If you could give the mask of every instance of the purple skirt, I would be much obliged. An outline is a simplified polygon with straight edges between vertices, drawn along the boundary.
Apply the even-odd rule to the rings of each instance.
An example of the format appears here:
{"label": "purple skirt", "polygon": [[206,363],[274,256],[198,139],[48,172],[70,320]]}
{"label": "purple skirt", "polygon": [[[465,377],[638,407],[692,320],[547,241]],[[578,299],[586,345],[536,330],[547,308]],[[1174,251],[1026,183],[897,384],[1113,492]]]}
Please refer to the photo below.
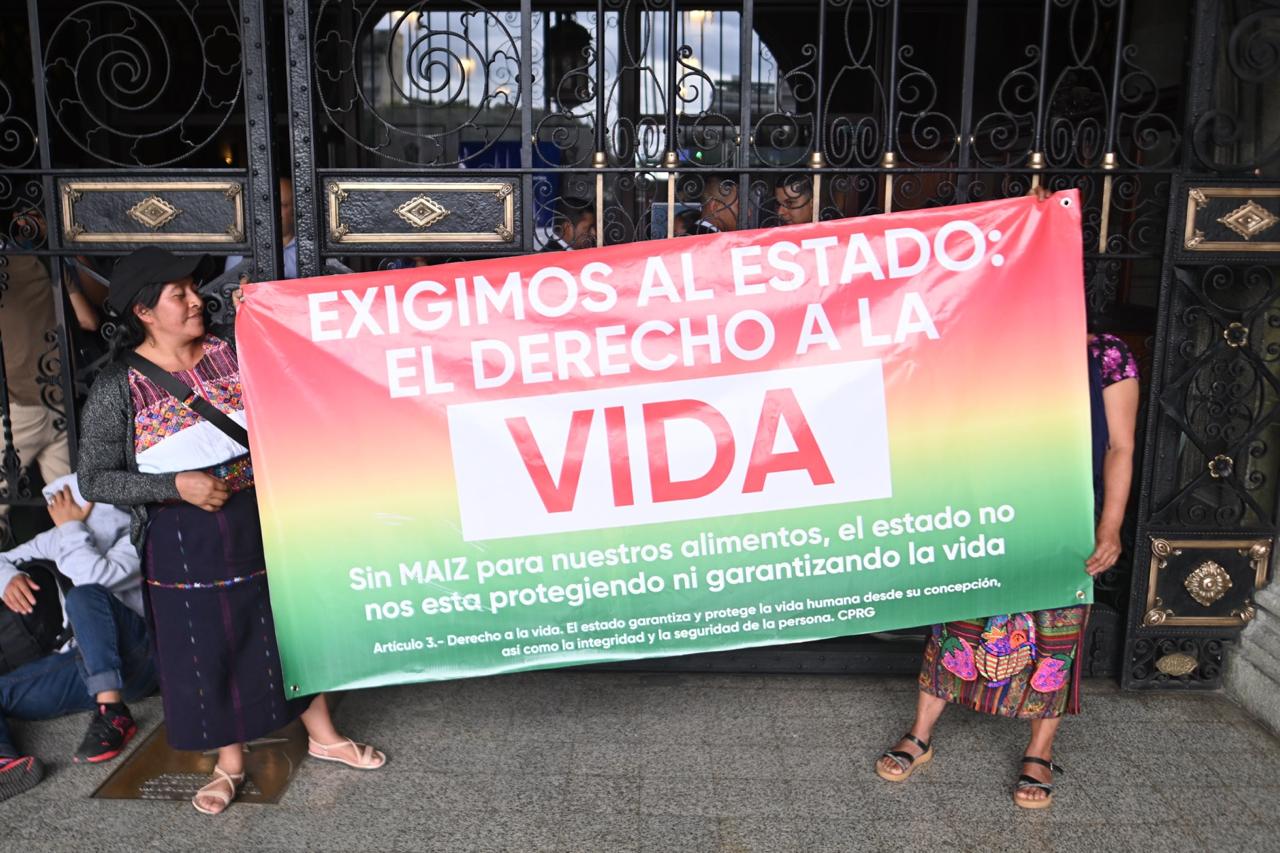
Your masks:
{"label": "purple skirt", "polygon": [[204,750],[261,738],[297,718],[308,706],[310,698],[286,700],[270,603],[255,489],[235,493],[220,511],[211,513],[186,503],[151,506],[143,564],[147,610],[159,674],[168,740],[175,749]]}

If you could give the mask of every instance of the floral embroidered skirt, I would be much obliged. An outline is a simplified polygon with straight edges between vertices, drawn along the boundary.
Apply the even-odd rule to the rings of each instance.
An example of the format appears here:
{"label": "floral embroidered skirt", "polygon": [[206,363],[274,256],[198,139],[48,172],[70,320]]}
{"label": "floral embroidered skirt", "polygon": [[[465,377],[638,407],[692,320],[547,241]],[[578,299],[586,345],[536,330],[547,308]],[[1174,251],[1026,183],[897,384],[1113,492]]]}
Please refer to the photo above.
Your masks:
{"label": "floral embroidered skirt", "polygon": [[924,692],[982,713],[1025,719],[1049,718],[1079,713],[1079,673],[1078,659],[1088,617],[1086,605],[935,625],[926,646],[919,677],[920,688]]}

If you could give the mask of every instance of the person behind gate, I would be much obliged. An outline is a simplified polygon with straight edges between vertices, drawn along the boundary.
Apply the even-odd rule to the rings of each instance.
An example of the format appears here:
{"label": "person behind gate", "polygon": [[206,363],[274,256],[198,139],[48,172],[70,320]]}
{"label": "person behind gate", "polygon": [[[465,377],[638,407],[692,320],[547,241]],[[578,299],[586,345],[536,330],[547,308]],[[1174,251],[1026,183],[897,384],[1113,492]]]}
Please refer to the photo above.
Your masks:
{"label": "person behind gate", "polygon": [[248,452],[233,330],[206,331],[202,299],[192,278],[200,259],[146,246],[121,260],[112,276],[107,305],[122,318],[114,349],[115,358],[96,379],[83,412],[80,451],[80,487],[87,498],[132,507],[132,538],[141,554],[148,619],[152,627],[168,737],[174,749],[219,751],[212,780],[193,797],[194,808],[207,815],[222,812],[245,783],[243,745],[300,717],[308,733],[310,756],[365,771],[383,767],[387,756],[372,747],[344,738],[334,728],[324,696],[286,699],[272,619],[251,459]]}

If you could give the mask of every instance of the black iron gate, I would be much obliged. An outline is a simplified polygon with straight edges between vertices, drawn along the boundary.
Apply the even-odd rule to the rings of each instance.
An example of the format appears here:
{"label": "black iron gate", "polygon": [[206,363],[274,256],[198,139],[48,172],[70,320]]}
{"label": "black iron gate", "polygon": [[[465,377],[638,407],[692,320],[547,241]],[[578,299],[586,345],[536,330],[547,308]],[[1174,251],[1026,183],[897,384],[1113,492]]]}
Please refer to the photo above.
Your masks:
{"label": "black iron gate", "polygon": [[[1227,643],[1252,616],[1251,594],[1268,581],[1277,522],[1277,429],[1280,419],[1280,4],[1273,0],[819,0],[519,2],[324,0],[32,0],[0,10],[0,312],[46,270],[53,303],[49,328],[22,337],[24,365],[35,363],[41,400],[74,450],[75,410],[112,326],[85,308],[116,254],[149,242],[212,254],[205,277],[215,312],[241,272],[257,279],[531,252],[559,237],[585,246],[679,235],[705,214],[739,229],[1025,194],[1035,184],[1079,188],[1085,201],[1086,291],[1094,324],[1125,337],[1144,358],[1145,431],[1123,560],[1099,580],[1087,659],[1094,673],[1121,672],[1126,686],[1216,687]],[[891,643],[860,640],[745,653],[698,665],[878,669],[912,659]],[[13,386],[0,383],[5,504],[38,507],[40,466],[15,446]],[[17,364],[15,334],[7,324],[4,355]]]}

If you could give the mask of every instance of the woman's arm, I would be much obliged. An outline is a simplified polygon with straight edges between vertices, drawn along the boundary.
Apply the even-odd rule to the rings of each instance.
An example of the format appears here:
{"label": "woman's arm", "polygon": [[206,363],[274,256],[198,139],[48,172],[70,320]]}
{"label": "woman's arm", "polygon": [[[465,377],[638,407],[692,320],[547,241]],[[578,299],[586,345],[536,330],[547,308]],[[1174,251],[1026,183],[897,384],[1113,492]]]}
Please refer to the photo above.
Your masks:
{"label": "woman's arm", "polygon": [[121,506],[128,506],[180,499],[175,474],[143,474],[129,470],[125,443],[132,434],[127,402],[123,398],[114,376],[104,375],[92,387],[81,417],[78,469],[79,488],[85,500]]}
{"label": "woman's arm", "polygon": [[68,278],[67,295],[78,325],[83,330],[89,332],[96,332],[99,328],[99,320],[97,312],[89,300],[79,289],[72,278]]}
{"label": "woman's arm", "polygon": [[1132,478],[1136,425],[1139,397],[1139,382],[1133,378],[1125,378],[1102,389],[1102,395],[1109,436],[1109,444],[1103,462],[1103,503],[1097,527],[1095,549],[1086,562],[1086,569],[1090,575],[1100,574],[1115,564],[1121,553],[1120,531],[1129,497]]}
{"label": "woman's arm", "polygon": [[81,493],[87,500],[119,506],[128,506],[174,500],[183,500],[208,511],[216,511],[226,502],[231,492],[224,481],[201,471],[157,474],[137,473],[129,469],[126,442],[132,434],[128,405],[121,396],[122,392],[111,376],[103,376],[94,384],[82,414],[78,476]]}

